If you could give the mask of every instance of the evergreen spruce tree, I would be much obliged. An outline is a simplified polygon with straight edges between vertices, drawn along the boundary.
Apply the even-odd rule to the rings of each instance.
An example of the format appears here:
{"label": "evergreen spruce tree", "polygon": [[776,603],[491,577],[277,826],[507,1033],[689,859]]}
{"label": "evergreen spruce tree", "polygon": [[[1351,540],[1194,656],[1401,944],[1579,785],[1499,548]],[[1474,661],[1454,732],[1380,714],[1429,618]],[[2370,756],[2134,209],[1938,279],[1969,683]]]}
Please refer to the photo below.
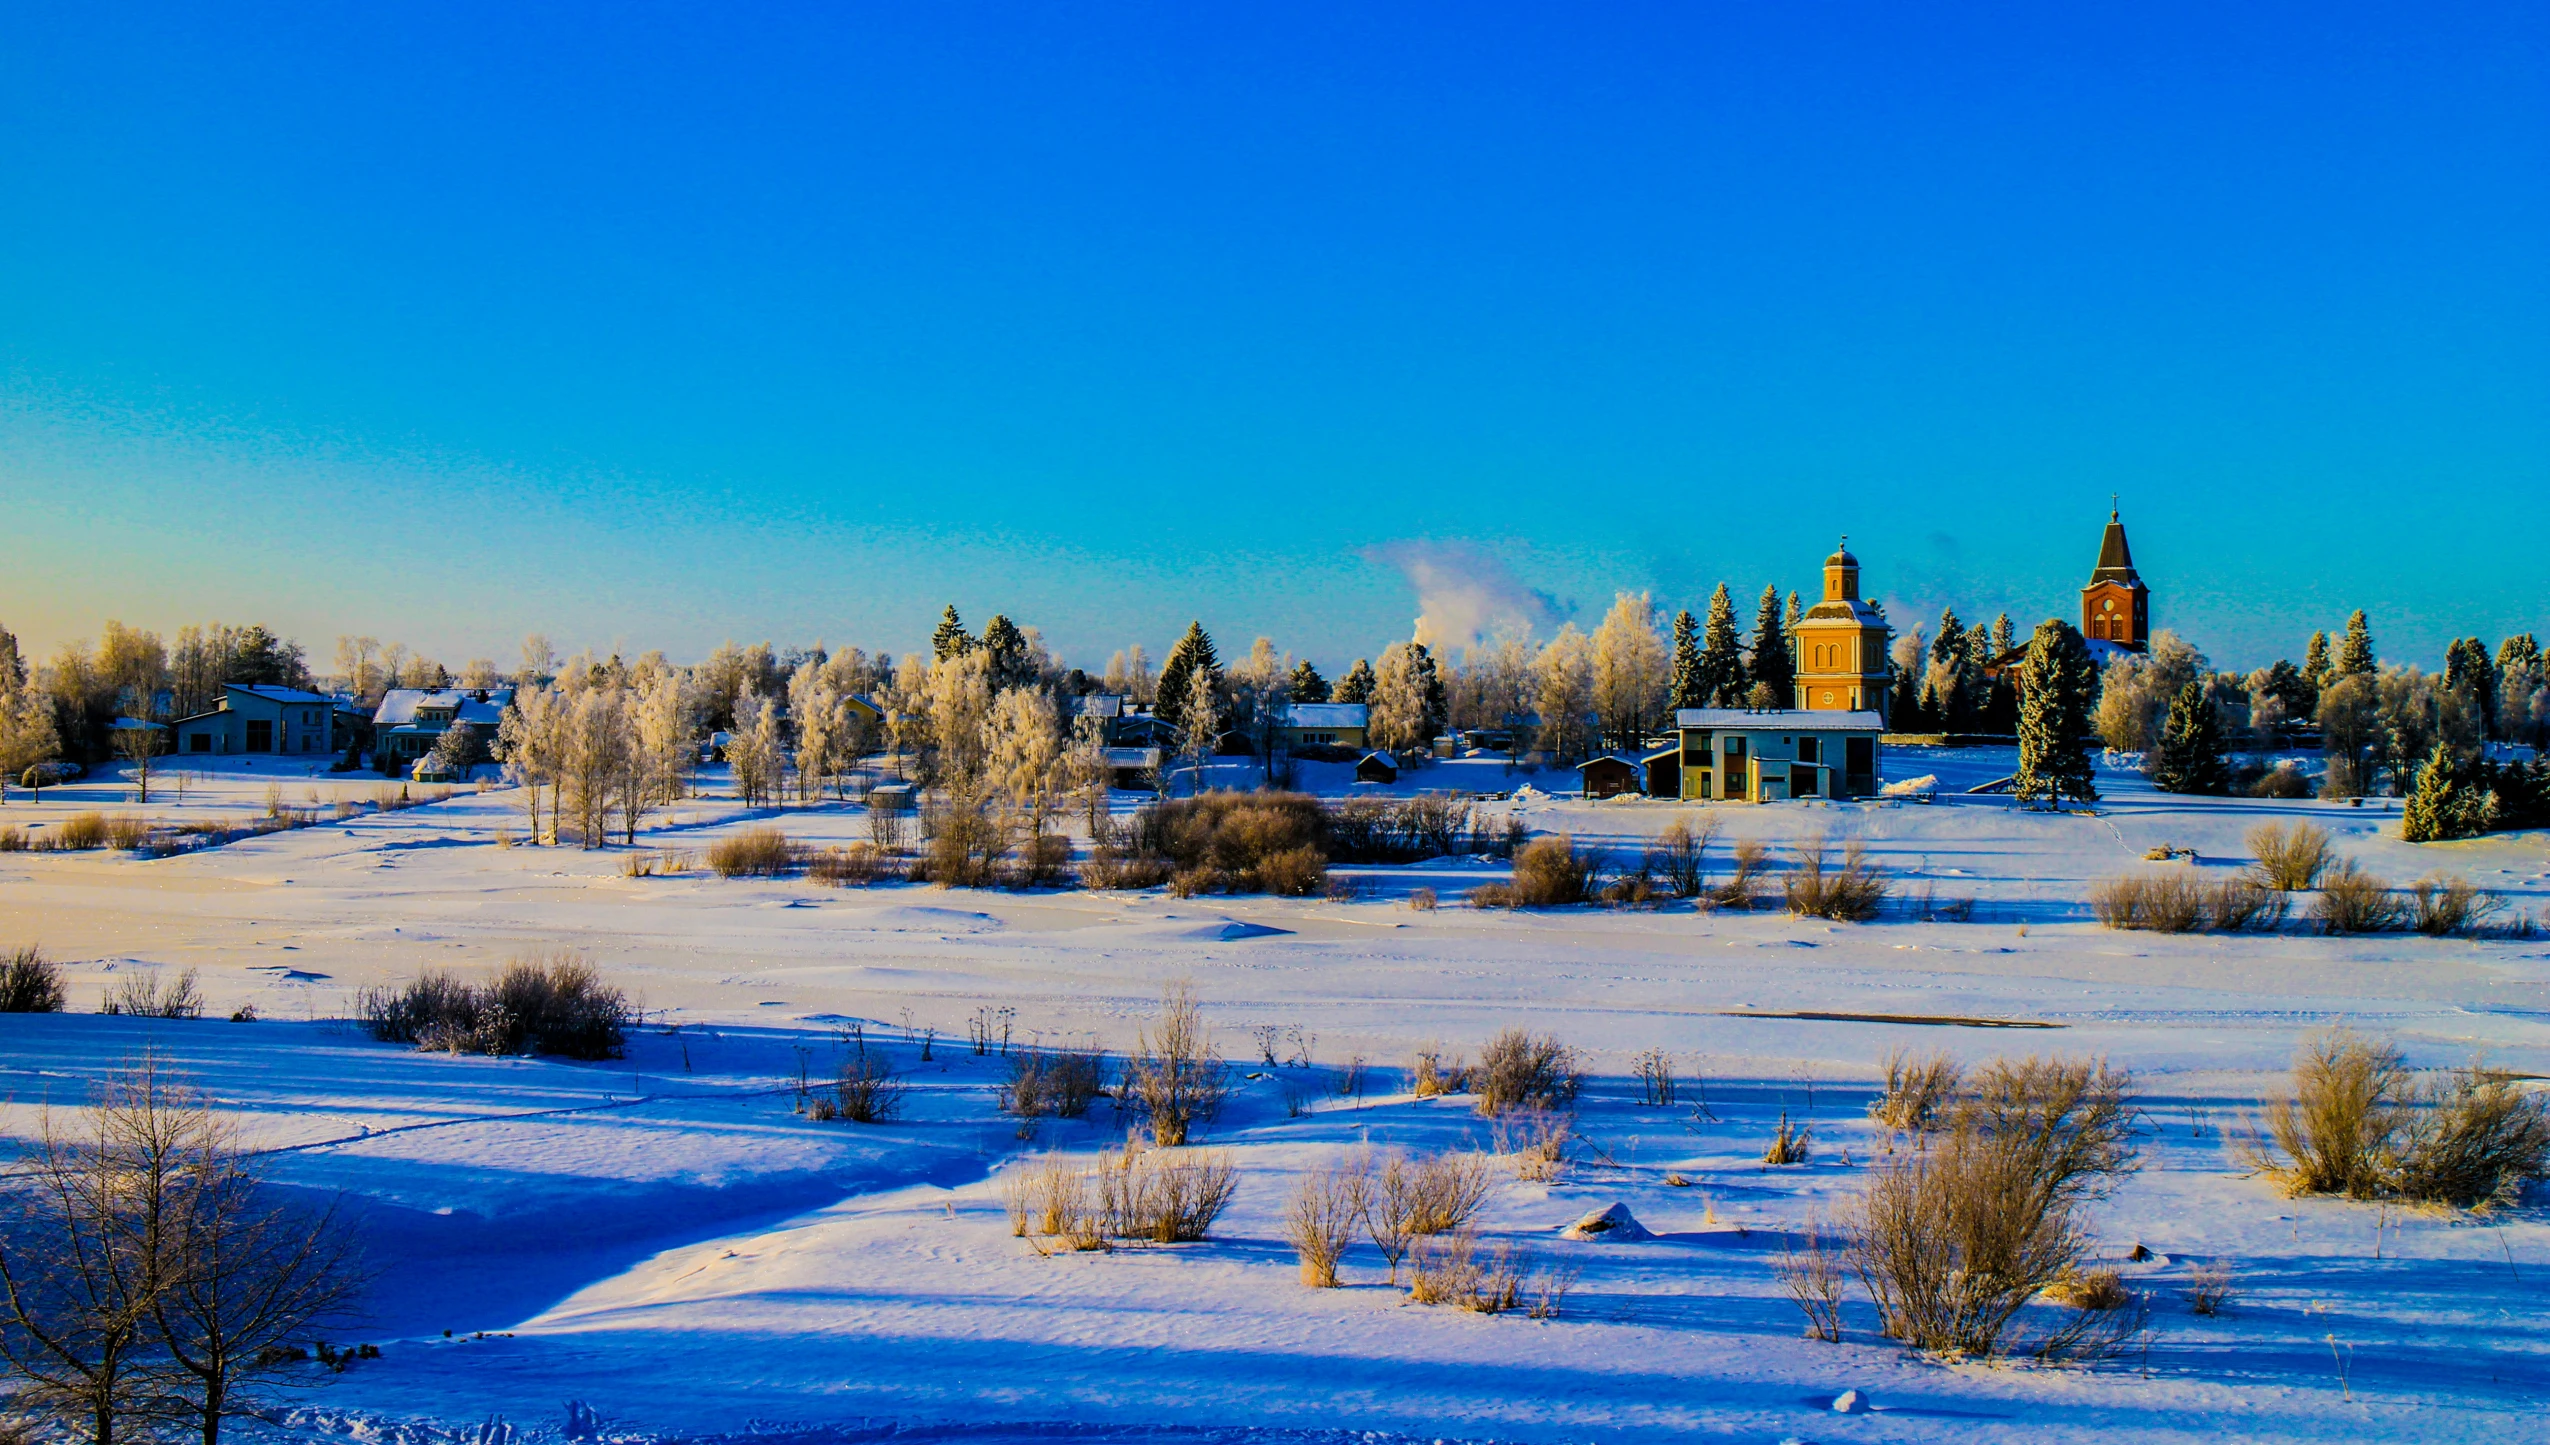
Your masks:
{"label": "evergreen spruce tree", "polygon": [[1701,680],[1702,661],[1695,620],[1687,609],[1677,612],[1672,625],[1672,668],[1668,708],[1675,710],[1710,706],[1709,695]]}
{"label": "evergreen spruce tree", "polygon": [[1376,684],[1376,676],[1368,659],[1357,658],[1333,691],[1331,700],[1343,704],[1359,703],[1370,705]]}
{"label": "evergreen spruce tree", "polygon": [[2009,654],[2015,646],[2015,632],[2010,618],[2006,611],[1997,615],[1990,632],[1990,645],[1992,657],[1996,660]]}
{"label": "evergreen spruce tree", "polygon": [[2465,705],[2473,710],[2480,719],[2482,740],[2493,739],[2496,735],[2497,674],[2484,642],[2476,637],[2453,640],[2447,647],[2445,688],[2461,695]]}
{"label": "evergreen spruce tree", "polygon": [[2066,799],[2093,804],[2097,799],[2092,763],[2087,748],[2097,687],[2096,669],[2082,635],[2068,623],[2052,618],[2037,628],[2028,649],[2027,676],[2019,717],[2019,764],[2013,795],[2023,803],[2034,804],[2042,800],[2058,810]]}
{"label": "evergreen spruce tree", "polygon": [[1175,645],[1163,665],[1158,681],[1155,715],[1172,725],[1183,727],[1193,685],[1192,678],[1199,671],[1209,675],[1217,691],[1223,678],[1214,644],[1197,621],[1191,621],[1189,629]]}
{"label": "evergreen spruce tree", "polygon": [[1965,626],[1950,607],[1944,609],[1929,652],[1930,664],[1924,690],[1924,708],[1934,726],[1944,733],[1973,731],[1973,716],[1977,702],[1967,676],[1969,643]]}
{"label": "evergreen spruce tree", "polygon": [[[2448,744],[2439,740],[2420,769],[2403,812],[2402,839],[2411,842],[2428,842],[2480,836],[2503,823],[2500,795],[2492,769],[2485,760],[2464,761],[2456,758]],[[2522,772],[2503,780],[2518,785],[2509,791],[2522,793],[2530,778]]]}
{"label": "evergreen spruce tree", "polygon": [[941,620],[934,631],[932,641],[935,660],[942,663],[964,654],[972,649],[974,642],[961,623],[957,610],[952,603],[946,607]]}
{"label": "evergreen spruce tree", "polygon": [[989,655],[990,679],[996,689],[1023,685],[1034,680],[1028,657],[1028,643],[1022,631],[1003,614],[994,614],[977,644]]}
{"label": "evergreen spruce tree", "polygon": [[1309,660],[1305,659],[1297,664],[1289,679],[1290,699],[1295,702],[1318,704],[1330,701],[1330,685]]}
{"label": "evergreen spruce tree", "polygon": [[2173,793],[2215,796],[2228,795],[2231,780],[2223,757],[2223,742],[2217,715],[2199,679],[2186,682],[2172,701],[2152,774],[2155,787]]}
{"label": "evergreen spruce tree", "polygon": [[1757,687],[1768,687],[1778,699],[1776,706],[1786,708],[1796,707],[1795,660],[1781,615],[1781,601],[1776,587],[1767,587],[1759,600],[1750,664],[1751,676]]}
{"label": "evergreen spruce tree", "polygon": [[1726,708],[1743,707],[1748,681],[1730,597],[1723,582],[1714,591],[1709,607],[1698,671],[1701,691],[1708,697],[1710,706]]}
{"label": "evergreen spruce tree", "polygon": [[2377,660],[2365,612],[2359,609],[2351,614],[2338,647],[2334,666],[2338,676],[2373,676],[2377,670]]}
{"label": "evergreen spruce tree", "polygon": [[1410,645],[1410,669],[1423,701],[1423,732],[1427,742],[1444,733],[1449,721],[1448,699],[1438,666],[1428,647],[1413,641]]}
{"label": "evergreen spruce tree", "polygon": [[2329,640],[2325,631],[2315,631],[2310,637],[2306,650],[2306,660],[2301,674],[2309,684],[2316,703],[2318,693],[2328,685],[2333,671]]}

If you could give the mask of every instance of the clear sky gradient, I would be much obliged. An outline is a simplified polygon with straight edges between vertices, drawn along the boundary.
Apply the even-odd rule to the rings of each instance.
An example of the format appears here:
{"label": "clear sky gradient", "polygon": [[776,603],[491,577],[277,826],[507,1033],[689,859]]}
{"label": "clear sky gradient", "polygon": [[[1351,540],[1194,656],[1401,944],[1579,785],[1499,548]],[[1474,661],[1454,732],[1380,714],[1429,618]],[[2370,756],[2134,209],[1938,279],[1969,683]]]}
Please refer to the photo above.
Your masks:
{"label": "clear sky gradient", "polygon": [[39,648],[122,621],[269,620],[325,656],[340,631],[399,638],[456,664],[540,628],[563,645],[700,653],[724,637],[912,648],[949,600],[975,621],[1004,609],[1084,663],[1202,620],[1232,649],[1260,632],[1331,665],[1406,634],[1416,613],[1594,620],[1617,587],[1697,608],[1714,582],[1805,588],[1841,531],[1897,618],[2071,615],[2117,492],[2157,614],[2230,666],[2260,663],[2365,606],[2386,653],[2431,665],[2449,635],[2550,629],[2550,8],[2510,5],[985,6],[11,6],[0,22],[0,620]]}

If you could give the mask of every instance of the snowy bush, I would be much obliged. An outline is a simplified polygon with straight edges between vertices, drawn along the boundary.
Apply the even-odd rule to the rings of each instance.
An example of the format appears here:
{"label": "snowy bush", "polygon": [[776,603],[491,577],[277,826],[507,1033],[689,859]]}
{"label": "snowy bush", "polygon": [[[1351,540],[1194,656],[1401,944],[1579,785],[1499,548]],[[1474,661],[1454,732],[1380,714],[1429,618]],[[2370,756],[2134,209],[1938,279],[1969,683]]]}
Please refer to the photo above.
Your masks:
{"label": "snowy bush", "polygon": [[591,962],[564,951],[510,962],[492,983],[477,986],[445,972],[425,972],[402,987],[366,989],[358,998],[357,1013],[374,1040],[410,1044],[429,1051],[495,1054],[534,1053],[592,1060],[620,1057],[634,1012],[621,991],[604,985]]}
{"label": "snowy bush", "polygon": [[1840,869],[1831,869],[1827,863],[1828,841],[1819,832],[1798,844],[1796,868],[1783,880],[1785,901],[1792,915],[1858,922],[1876,917],[1888,890],[1881,874],[1866,861],[1864,844],[1855,839],[1846,843]]}
{"label": "snowy bush", "polygon": [[2267,886],[2283,892],[2305,892],[2317,887],[2322,873],[2332,864],[2331,836],[2324,830],[2307,822],[2288,826],[2263,824],[2250,830],[2246,839],[2255,860],[2255,868]]}
{"label": "snowy bush", "polygon": [[777,877],[789,871],[798,861],[798,850],[782,831],[773,826],[753,826],[712,843],[708,850],[707,860],[711,869],[723,877]]}
{"label": "snowy bush", "polygon": [[1583,1077],[1575,1051],[1552,1036],[1535,1036],[1522,1029],[1506,1029],[1494,1037],[1482,1050],[1480,1064],[1472,1080],[1478,1113],[1497,1116],[1514,1110],[1572,1111]]}

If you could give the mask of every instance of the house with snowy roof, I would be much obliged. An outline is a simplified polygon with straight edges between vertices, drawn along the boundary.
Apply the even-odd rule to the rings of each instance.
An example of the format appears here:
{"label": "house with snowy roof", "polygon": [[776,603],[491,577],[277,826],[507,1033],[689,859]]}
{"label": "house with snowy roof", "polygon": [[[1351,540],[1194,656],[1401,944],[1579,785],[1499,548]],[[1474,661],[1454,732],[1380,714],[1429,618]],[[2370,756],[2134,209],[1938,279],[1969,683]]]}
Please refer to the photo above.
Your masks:
{"label": "house with snowy roof", "polygon": [[388,689],[373,716],[373,750],[375,767],[386,775],[393,767],[404,769],[431,752],[445,731],[457,723],[467,723],[490,749],[494,748],[504,709],[512,702],[512,687],[482,689]]}
{"label": "house with snowy roof", "polygon": [[1369,706],[1361,703],[1294,703],[1287,706],[1283,721],[1284,744],[1289,748],[1327,746],[1355,749],[1367,746]]}
{"label": "house with snowy roof", "polygon": [[332,753],[334,699],[324,694],[280,685],[227,683],[214,709],[169,723],[171,750],[182,756],[278,755],[283,757]]}
{"label": "house with snowy roof", "polygon": [[1694,708],[1676,710],[1674,744],[1643,758],[1646,793],[1694,801],[1769,802],[1807,798],[1842,799],[1874,796],[1879,789],[1881,744],[1886,719],[1874,710]]}

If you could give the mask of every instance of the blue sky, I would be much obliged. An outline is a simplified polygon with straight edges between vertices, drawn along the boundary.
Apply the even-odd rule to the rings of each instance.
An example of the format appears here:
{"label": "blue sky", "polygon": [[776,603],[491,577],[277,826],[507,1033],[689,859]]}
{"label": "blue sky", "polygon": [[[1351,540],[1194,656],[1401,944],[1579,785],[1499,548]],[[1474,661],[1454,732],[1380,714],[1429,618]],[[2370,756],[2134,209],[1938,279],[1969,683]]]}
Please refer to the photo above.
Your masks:
{"label": "blue sky", "polygon": [[1618,587],[1697,607],[1712,585],[1802,587],[1843,530],[1898,619],[2069,613],[2119,492],[2157,613],[2228,665],[2260,663],[2365,606],[2387,652],[2429,663],[2451,634],[2550,630],[2539,537],[2550,486],[2550,13],[2539,6],[1462,6],[1435,7],[10,7],[0,36],[0,621],[40,647],[122,621],[268,618],[324,655],[340,631],[400,638],[444,658],[510,657],[519,634],[693,656],[725,637],[911,648],[945,602],[1034,623],[1075,660],[1167,641],[1198,615],[1231,648],[1259,632],[1329,663],[1378,650],[1439,593],[1590,624]]}

